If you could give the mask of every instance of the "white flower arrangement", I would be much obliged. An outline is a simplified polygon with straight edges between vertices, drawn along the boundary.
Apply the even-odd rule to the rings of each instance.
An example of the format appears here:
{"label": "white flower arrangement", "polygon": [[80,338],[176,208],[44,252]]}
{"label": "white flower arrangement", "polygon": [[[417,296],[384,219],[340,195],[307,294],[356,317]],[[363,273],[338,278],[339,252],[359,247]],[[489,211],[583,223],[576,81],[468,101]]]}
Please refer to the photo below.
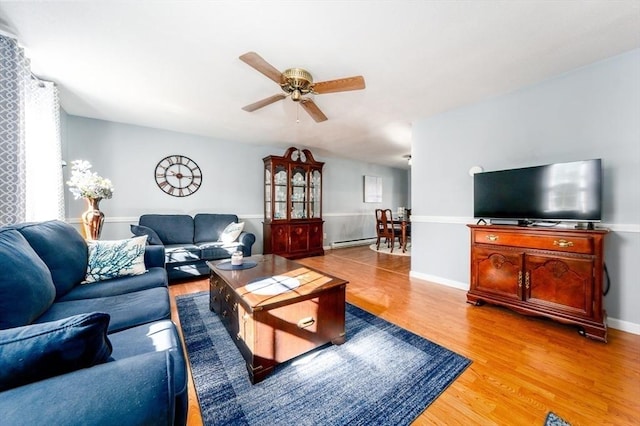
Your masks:
{"label": "white flower arrangement", "polygon": [[88,161],[82,160],[76,160],[72,162],[70,181],[66,182],[75,199],[83,198],[92,199],[111,199],[114,189],[111,181],[98,175],[90,170],[92,166]]}

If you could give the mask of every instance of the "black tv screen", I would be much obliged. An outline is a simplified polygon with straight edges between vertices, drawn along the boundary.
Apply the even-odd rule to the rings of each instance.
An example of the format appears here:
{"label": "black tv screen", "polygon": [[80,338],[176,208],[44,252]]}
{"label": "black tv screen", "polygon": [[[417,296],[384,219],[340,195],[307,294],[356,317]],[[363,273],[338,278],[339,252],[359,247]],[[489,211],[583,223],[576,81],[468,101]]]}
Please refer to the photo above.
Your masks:
{"label": "black tv screen", "polygon": [[544,221],[574,221],[597,222],[601,221],[602,209],[602,164],[601,159],[588,160],[480,173],[474,174],[474,218],[521,220],[525,222]]}

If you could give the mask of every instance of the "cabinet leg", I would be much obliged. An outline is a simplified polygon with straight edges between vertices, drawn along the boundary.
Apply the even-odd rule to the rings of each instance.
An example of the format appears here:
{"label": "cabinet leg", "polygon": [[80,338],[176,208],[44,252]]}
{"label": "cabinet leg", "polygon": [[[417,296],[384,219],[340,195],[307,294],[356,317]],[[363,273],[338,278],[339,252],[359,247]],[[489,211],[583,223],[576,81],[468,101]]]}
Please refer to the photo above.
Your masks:
{"label": "cabinet leg", "polygon": [[581,336],[606,343],[607,341],[607,331],[606,327],[604,328],[600,328],[584,326],[580,326],[578,332]]}
{"label": "cabinet leg", "polygon": [[474,296],[468,294],[467,297],[467,303],[471,304],[475,306],[480,306],[484,304],[484,301],[481,299],[477,298]]}

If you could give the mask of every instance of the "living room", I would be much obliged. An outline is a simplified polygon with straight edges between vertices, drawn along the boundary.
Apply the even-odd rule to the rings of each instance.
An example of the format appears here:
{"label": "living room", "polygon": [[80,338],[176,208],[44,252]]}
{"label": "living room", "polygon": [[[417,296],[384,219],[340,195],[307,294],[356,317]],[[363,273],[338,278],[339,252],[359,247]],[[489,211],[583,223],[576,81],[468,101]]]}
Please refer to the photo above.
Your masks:
{"label": "living room", "polygon": [[[370,153],[360,145],[347,156],[336,155],[333,145],[349,145],[334,134],[330,146],[303,136],[313,126],[323,126],[300,114],[302,128],[296,128],[296,109],[286,106],[275,115],[250,115],[239,108],[272,92],[268,80],[237,60],[238,55],[254,49],[271,61],[277,48],[256,36],[250,46],[242,44],[228,61],[243,73],[243,83],[238,86],[236,101],[224,107],[248,115],[248,126],[271,120],[289,120],[275,127],[281,138],[261,143],[240,143],[233,138],[233,129],[226,129],[222,137],[204,136],[195,131],[160,128],[122,113],[113,119],[100,118],[99,108],[89,106],[87,115],[66,111],[63,96],[61,119],[63,159],[69,163],[76,159],[90,160],[96,172],[113,180],[116,190],[113,197],[100,204],[106,215],[103,239],[129,238],[129,227],[144,213],[235,213],[245,222],[246,229],[257,235],[254,253],[262,253],[263,187],[263,156],[283,154],[290,145],[310,149],[318,160],[325,162],[323,181],[323,214],[327,249],[336,242],[370,238],[375,236],[373,210],[378,204],[363,203],[363,176],[379,176],[383,183],[383,207],[412,207],[412,254],[409,274],[412,278],[468,291],[470,254],[468,224],[473,223],[473,180],[468,171],[476,165],[487,171],[601,157],[604,165],[604,208],[601,226],[611,229],[605,244],[611,288],[604,300],[611,328],[640,335],[640,292],[634,266],[640,256],[640,128],[637,121],[640,114],[640,42],[637,28],[624,49],[601,54],[594,39],[569,46],[545,45],[565,60],[557,70],[537,60],[549,52],[524,49],[533,75],[508,75],[519,58],[492,56],[486,60],[499,62],[505,70],[502,79],[514,79],[514,86],[495,92],[483,88],[483,67],[456,70],[454,81],[444,87],[452,94],[438,98],[446,103],[420,115],[392,117],[409,128],[409,138],[404,138],[392,162],[365,160]],[[190,197],[171,197],[159,190],[152,173],[159,160],[171,154],[182,154],[196,161],[203,171],[203,186]],[[38,46],[29,24],[0,3],[3,21],[23,23],[13,29],[28,49],[35,66],[49,46]],[[366,99],[356,92],[335,100],[328,95],[317,101],[331,118],[345,108],[366,109]],[[85,204],[65,194],[65,220],[77,226]],[[334,77],[361,73],[368,78],[365,67],[341,58]],[[638,1],[616,2],[628,11],[620,14],[638,25]],[[575,51],[588,51],[594,60],[567,68]],[[475,98],[458,104],[456,97],[464,90],[475,92]],[[212,121],[219,111],[202,108],[197,113]],[[544,79],[536,79],[537,67],[548,66]],[[392,60],[393,54],[388,51],[370,60]],[[429,68],[413,70],[411,78],[429,73]],[[364,92],[376,90],[376,80],[370,79]],[[158,69],[171,58],[167,55],[158,61]],[[43,78],[55,72],[42,68]],[[405,154],[411,154],[412,166],[407,165]],[[165,106],[176,116],[184,112]],[[278,58],[277,67],[290,66]],[[441,76],[452,70],[437,68]],[[167,82],[184,76],[167,76]],[[402,112],[402,102],[392,107]],[[149,103],[158,103],[150,92]],[[69,106],[77,101],[68,95]],[[79,101],[91,105],[93,98]],[[122,72],[114,63],[113,73]],[[338,48],[328,50],[337,57]],[[71,94],[73,86],[62,87]],[[412,48],[419,50],[423,39]],[[336,132],[350,125],[342,123]],[[288,55],[295,64],[295,54]]]}
{"label": "living room", "polygon": [[[637,124],[633,118],[637,111],[637,84],[638,48],[549,78],[539,82],[428,117],[416,118],[411,125],[410,147],[396,156],[394,166],[356,160],[369,154],[364,150],[355,148],[349,157],[337,157],[326,148],[308,146],[317,159],[326,163],[323,175],[323,212],[326,248],[335,242],[373,238],[375,234],[373,209],[379,206],[395,209],[400,206],[412,207],[412,276],[464,289],[468,288],[469,254],[467,224],[475,222],[472,209],[473,179],[467,173],[472,166],[480,166],[486,171],[596,158],[602,158],[604,166],[604,206],[602,226],[613,230],[606,243],[607,265],[613,283],[605,300],[610,326],[640,334],[640,312],[636,308],[640,292],[635,284],[633,262],[640,254],[638,219],[640,199],[635,181],[640,181]],[[106,216],[104,238],[123,238],[129,236],[129,226],[145,213],[180,213],[217,212],[238,214],[257,237],[254,248],[258,254],[262,250],[263,190],[263,156],[282,155],[288,146],[297,146],[300,137],[295,120],[282,124],[282,140],[276,144],[251,144],[137,125],[77,116],[62,112],[63,159],[90,159],[96,171],[117,183],[115,197],[102,203]],[[159,160],[170,154],[184,154],[198,163],[203,172],[203,186],[190,197],[171,197],[159,190],[151,174]],[[383,203],[363,203],[363,176],[381,176],[383,185]],[[84,203],[66,197],[66,217],[73,223],[84,210]],[[410,169],[403,156],[405,152],[413,156]],[[328,125],[307,120],[305,126]],[[256,72],[235,59],[251,75]],[[252,100],[251,93],[237,105]],[[143,205],[137,202],[142,194],[146,197]]]}

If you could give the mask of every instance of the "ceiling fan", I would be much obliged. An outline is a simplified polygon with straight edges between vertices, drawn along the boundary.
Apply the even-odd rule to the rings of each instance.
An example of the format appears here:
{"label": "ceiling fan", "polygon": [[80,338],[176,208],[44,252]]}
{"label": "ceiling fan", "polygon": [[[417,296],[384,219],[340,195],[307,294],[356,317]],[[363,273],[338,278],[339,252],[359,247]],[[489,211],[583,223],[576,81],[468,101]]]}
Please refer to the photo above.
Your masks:
{"label": "ceiling fan", "polygon": [[261,56],[254,52],[248,52],[238,58],[263,74],[278,84],[285,94],[277,94],[248,105],[241,109],[250,112],[266,106],[290,96],[294,102],[299,102],[308,114],[317,122],[327,121],[327,117],[314,102],[312,98],[305,96],[311,94],[321,94],[364,89],[365,85],[363,76],[356,76],[314,83],[312,75],[307,70],[300,68],[291,68],[281,72],[264,60]]}

